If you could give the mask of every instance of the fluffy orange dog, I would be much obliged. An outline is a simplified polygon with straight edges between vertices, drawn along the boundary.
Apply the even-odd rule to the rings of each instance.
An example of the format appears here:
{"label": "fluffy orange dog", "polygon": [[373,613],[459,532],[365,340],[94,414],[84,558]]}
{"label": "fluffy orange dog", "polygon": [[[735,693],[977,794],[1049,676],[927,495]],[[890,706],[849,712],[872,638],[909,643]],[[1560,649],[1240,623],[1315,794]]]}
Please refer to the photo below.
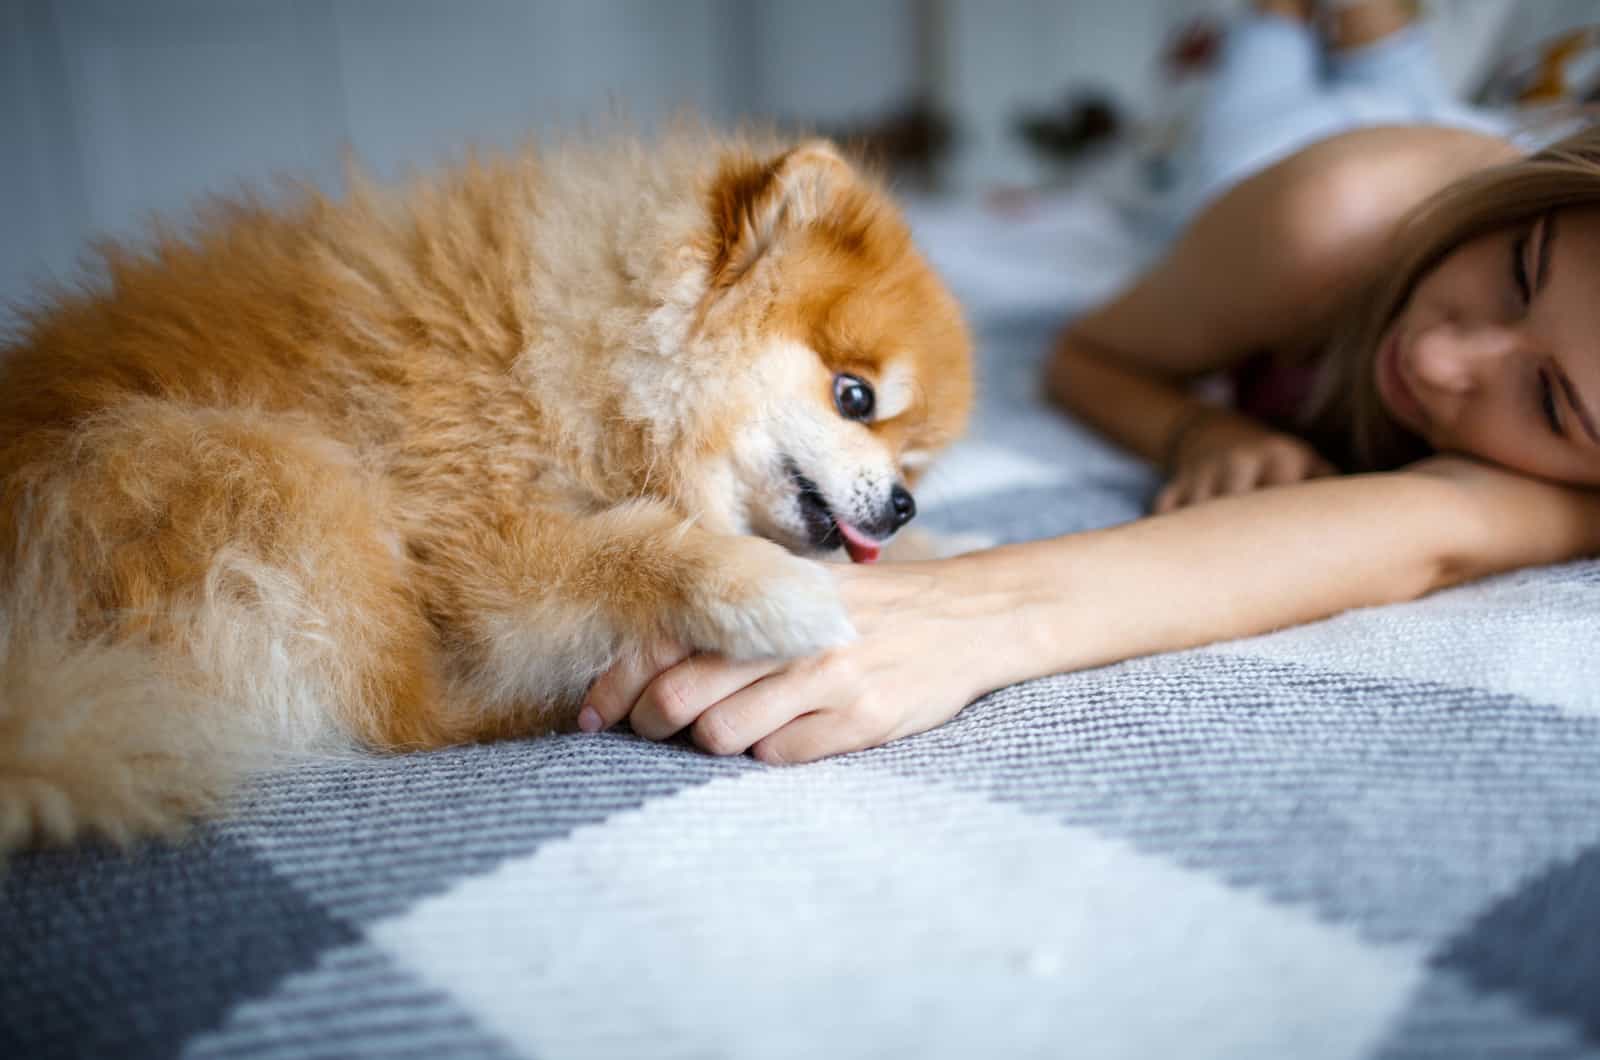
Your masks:
{"label": "fluffy orange dog", "polygon": [[954,303],[923,262],[882,191],[822,142],[789,146],[682,133],[651,149],[634,142],[482,162],[398,192],[359,186],[337,204],[308,192],[287,209],[234,205],[212,209],[189,237],[161,236],[147,253],[109,248],[101,287],[34,312],[0,365],[0,850],[92,832],[117,839],[167,829],[214,805],[245,772],[285,753],[359,747],[399,750],[545,732],[566,724],[592,678],[646,638],[668,638],[735,656],[808,653],[853,635],[825,568],[802,556],[845,547],[862,561],[915,510],[907,486],[930,455],[959,432],[970,402],[969,342]]}

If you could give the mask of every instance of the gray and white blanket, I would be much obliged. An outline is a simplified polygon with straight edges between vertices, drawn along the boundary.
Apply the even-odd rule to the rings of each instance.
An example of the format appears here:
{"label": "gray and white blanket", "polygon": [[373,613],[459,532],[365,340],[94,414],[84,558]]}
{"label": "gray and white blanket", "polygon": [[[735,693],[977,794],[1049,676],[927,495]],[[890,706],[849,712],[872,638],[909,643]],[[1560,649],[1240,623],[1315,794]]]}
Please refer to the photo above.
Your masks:
{"label": "gray and white blanket", "polygon": [[[610,732],[303,768],[262,782],[233,817],[178,846],[29,854],[0,881],[0,1057],[1149,1057],[1600,1057],[1600,563],[1580,563],[1516,575],[1259,638],[1031,682],[991,694],[936,731],[812,766],[773,768]],[[1078,530],[1137,517],[1155,485],[1148,472],[1040,405],[1033,395],[1040,328],[986,329],[983,402],[976,430],[919,498],[933,528],[1013,540]]]}

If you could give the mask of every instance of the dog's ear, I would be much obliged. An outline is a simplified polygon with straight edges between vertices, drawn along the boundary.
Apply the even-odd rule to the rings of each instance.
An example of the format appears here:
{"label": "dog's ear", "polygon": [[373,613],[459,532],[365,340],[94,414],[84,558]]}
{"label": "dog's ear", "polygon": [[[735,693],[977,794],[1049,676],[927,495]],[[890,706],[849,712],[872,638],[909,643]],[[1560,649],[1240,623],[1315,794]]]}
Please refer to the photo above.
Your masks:
{"label": "dog's ear", "polygon": [[712,217],[715,235],[711,271],[713,282],[718,287],[730,287],[789,232],[828,216],[855,176],[831,142],[812,139],[763,163],[728,168],[720,175],[712,191]]}

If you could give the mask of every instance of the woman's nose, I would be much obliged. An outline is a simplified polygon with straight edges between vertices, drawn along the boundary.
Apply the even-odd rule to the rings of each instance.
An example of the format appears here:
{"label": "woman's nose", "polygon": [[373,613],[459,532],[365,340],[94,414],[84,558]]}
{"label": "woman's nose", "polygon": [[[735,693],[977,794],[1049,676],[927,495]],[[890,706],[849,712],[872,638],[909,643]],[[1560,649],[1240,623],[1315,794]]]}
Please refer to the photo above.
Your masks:
{"label": "woman's nose", "polygon": [[1445,392],[1464,393],[1480,387],[1519,346],[1514,330],[1492,323],[1463,324],[1452,322],[1437,325],[1419,336],[1413,351],[1411,367],[1417,381],[1424,386]]}

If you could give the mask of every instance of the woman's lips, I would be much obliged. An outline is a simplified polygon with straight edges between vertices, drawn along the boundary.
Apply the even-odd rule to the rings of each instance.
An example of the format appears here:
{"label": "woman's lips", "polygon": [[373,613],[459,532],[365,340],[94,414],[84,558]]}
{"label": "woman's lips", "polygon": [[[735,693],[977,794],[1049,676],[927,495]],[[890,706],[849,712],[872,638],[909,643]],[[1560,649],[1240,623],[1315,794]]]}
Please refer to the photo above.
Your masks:
{"label": "woman's lips", "polygon": [[1422,408],[1404,375],[1400,363],[1400,329],[1396,326],[1380,349],[1377,361],[1377,386],[1383,402],[1395,419],[1408,429],[1420,434],[1424,419]]}

